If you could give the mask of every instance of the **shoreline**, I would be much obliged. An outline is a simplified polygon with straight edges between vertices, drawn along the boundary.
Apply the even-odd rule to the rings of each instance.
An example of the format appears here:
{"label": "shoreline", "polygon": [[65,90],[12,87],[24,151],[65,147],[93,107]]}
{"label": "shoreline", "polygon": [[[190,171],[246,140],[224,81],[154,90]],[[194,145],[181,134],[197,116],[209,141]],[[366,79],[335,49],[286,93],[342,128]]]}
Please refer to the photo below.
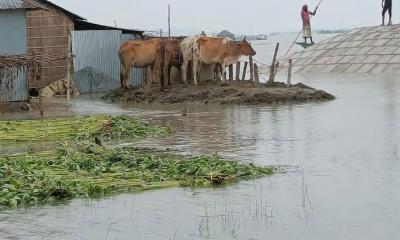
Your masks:
{"label": "shoreline", "polygon": [[161,92],[156,85],[149,89],[141,88],[134,88],[127,90],[118,89],[105,95],[102,99],[108,101],[115,103],[122,102],[122,103],[131,102],[142,104],[156,103],[167,104],[191,103],[208,104],[231,105],[253,105],[264,104],[287,103],[298,103],[314,101],[324,101],[335,100],[334,96],[322,90],[318,90],[300,83],[288,87],[285,83],[261,84],[255,85],[254,83],[244,82],[235,82],[227,84],[218,84],[214,82],[205,82],[202,86],[195,87],[191,85],[176,84]]}

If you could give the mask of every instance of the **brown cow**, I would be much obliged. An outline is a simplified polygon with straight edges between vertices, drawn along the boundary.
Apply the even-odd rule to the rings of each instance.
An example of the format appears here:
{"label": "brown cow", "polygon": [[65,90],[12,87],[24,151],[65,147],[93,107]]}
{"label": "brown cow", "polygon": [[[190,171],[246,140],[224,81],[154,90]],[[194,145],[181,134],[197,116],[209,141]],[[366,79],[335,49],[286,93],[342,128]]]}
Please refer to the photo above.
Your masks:
{"label": "brown cow", "polygon": [[227,38],[212,38],[204,36],[200,36],[197,40],[197,44],[194,45],[193,63],[194,81],[195,85],[198,85],[198,75],[201,71],[201,64],[219,64],[221,68],[221,72],[223,81],[226,81],[226,66],[230,65],[237,62],[243,55],[249,56],[253,56],[257,53],[245,39],[239,42],[234,42]]}
{"label": "brown cow", "polygon": [[161,41],[158,47],[157,54],[156,66],[161,72],[160,86],[162,92],[164,89],[164,84],[165,86],[164,79],[166,75],[168,80],[168,85],[171,85],[171,68],[174,66],[180,69],[183,59],[180,47],[181,40],[177,39],[166,39]]}
{"label": "brown cow", "polygon": [[155,79],[156,62],[157,48],[162,39],[155,38],[148,40],[137,40],[125,42],[120,48],[118,53],[121,61],[121,87],[125,89],[129,88],[128,83],[129,75],[131,68],[135,67],[138,68],[145,68],[150,66],[152,75],[148,84],[151,84]]}

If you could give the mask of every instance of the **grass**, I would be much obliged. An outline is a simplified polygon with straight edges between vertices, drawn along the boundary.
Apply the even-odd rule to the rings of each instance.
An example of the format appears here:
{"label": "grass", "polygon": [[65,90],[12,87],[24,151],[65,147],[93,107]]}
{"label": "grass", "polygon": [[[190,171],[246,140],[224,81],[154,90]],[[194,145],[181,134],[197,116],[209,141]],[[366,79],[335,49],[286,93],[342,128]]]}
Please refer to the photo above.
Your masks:
{"label": "grass", "polygon": [[102,115],[98,116],[93,116],[74,118],[65,118],[55,119],[35,120],[5,121],[0,121],[0,143],[36,142],[43,141],[87,140],[96,137],[100,137],[109,139],[116,138],[128,138],[147,137],[159,135],[165,136],[172,133],[170,129],[166,128],[150,126],[146,123],[132,117],[124,116],[117,116]]}
{"label": "grass", "polygon": [[130,148],[122,148],[114,149],[101,147],[87,142],[81,142],[76,146],[64,145],[53,151],[19,154],[0,157],[0,209],[12,208],[22,206],[30,206],[64,199],[101,197],[124,192],[136,192],[159,188],[184,186],[195,187],[204,187],[232,183],[242,179],[256,178],[273,174],[275,168],[265,167],[259,167],[234,161],[227,161],[216,155],[208,156],[185,156],[173,154],[137,151]]}

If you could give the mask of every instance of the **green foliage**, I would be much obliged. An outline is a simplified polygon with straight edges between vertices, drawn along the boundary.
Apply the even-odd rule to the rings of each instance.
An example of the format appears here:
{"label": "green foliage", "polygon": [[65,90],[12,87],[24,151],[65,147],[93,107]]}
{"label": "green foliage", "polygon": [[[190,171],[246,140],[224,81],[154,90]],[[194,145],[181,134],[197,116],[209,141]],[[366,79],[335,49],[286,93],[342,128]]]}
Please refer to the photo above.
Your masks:
{"label": "green foliage", "polygon": [[0,142],[23,142],[73,140],[86,140],[95,137],[103,137],[108,139],[115,138],[134,138],[154,136],[164,136],[172,134],[171,129],[154,126],[150,126],[146,123],[139,120],[133,117],[123,116],[117,116],[101,115],[99,116],[93,116],[55,119],[31,120],[0,121]]}
{"label": "green foliage", "polygon": [[89,143],[81,143],[76,146],[65,145],[54,151],[13,155],[0,158],[0,209],[21,206],[29,206],[64,199],[76,198],[99,197],[122,192],[142,191],[157,188],[184,186],[209,186],[235,182],[240,179],[255,178],[272,174],[275,169],[266,167],[258,167],[233,161],[222,160],[218,155],[197,157],[177,155],[166,153],[152,153],[134,150],[130,148],[113,149],[100,147]]}

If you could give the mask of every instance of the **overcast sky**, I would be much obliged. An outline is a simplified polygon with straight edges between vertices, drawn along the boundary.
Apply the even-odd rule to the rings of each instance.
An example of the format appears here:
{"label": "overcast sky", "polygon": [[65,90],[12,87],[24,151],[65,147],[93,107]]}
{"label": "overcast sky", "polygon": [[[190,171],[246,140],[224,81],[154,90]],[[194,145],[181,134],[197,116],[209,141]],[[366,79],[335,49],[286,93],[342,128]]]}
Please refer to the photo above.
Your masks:
{"label": "overcast sky", "polygon": [[[320,0],[239,0],[127,0],[50,0],[53,2],[93,22],[108,25],[114,25],[114,19],[118,26],[148,30],[167,29],[167,6],[171,3],[172,24],[172,32],[176,34],[192,34],[204,30],[209,34],[217,32],[223,29],[227,29],[237,34],[258,34],[262,33],[298,31],[301,27],[300,12],[302,4],[307,3],[313,10]],[[381,20],[381,0],[323,0],[316,17],[312,19],[313,29],[349,29],[362,26],[377,25]],[[394,24],[399,19],[396,14],[400,9],[394,0]]]}

